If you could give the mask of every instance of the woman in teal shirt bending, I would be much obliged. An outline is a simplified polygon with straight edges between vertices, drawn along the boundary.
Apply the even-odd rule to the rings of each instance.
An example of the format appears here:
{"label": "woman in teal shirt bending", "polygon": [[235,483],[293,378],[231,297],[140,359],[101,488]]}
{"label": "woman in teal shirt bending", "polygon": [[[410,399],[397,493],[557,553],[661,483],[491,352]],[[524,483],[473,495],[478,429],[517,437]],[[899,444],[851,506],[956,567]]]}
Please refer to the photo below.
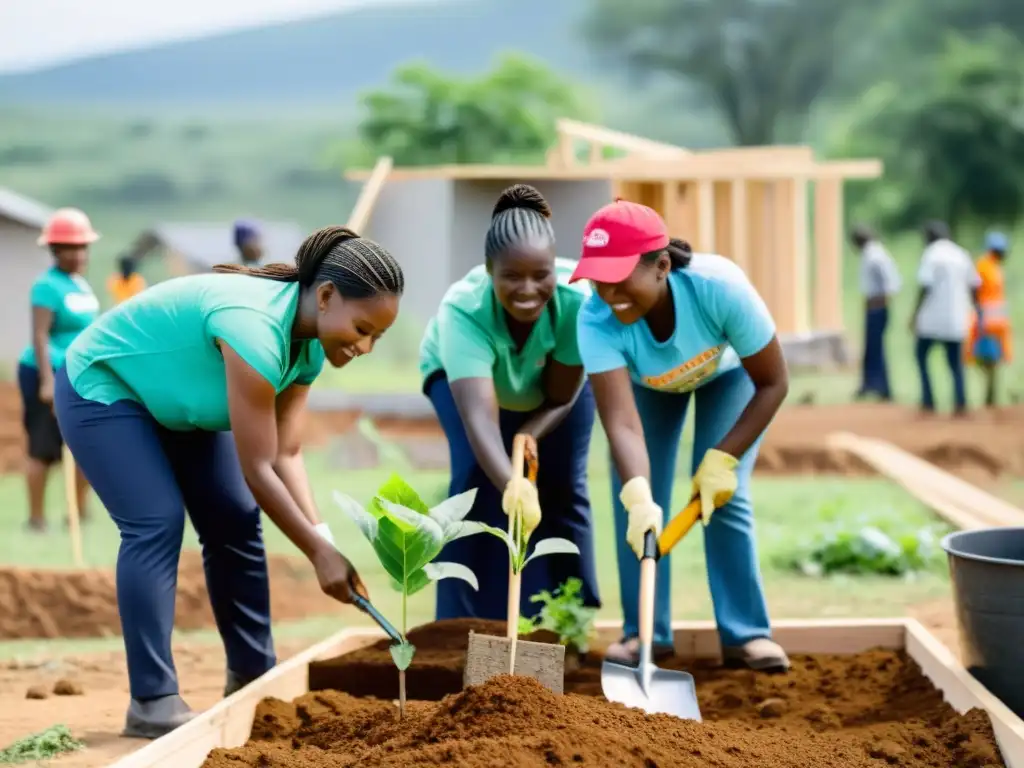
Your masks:
{"label": "woman in teal shirt bending", "polygon": [[[28,458],[26,472],[30,514],[28,523],[30,530],[46,530],[45,509],[45,491],[50,468],[62,458],[63,440],[53,409],[54,373],[63,363],[67,347],[99,314],[99,302],[83,274],[87,264],[89,246],[99,238],[87,216],[78,209],[65,208],[54,212],[37,242],[50,248],[53,265],[38,277],[31,287],[32,339],[19,358],[18,381],[23,403],[23,422],[26,433]],[[80,514],[85,517],[88,485],[79,467],[76,486]]]}
{"label": "woman in teal shirt bending", "polygon": [[317,512],[300,450],[300,419],[311,385],[327,360],[338,369],[370,350],[396,317],[405,279],[397,262],[379,245],[339,226],[313,233],[300,247],[293,266],[279,264],[261,268],[224,264],[211,274],[182,277],[155,285],[106,313],[73,342],[55,381],[56,412],[67,444],[121,532],[116,579],[131,693],[124,735],[156,738],[190,719],[192,712],[180,697],[171,652],[176,580],[186,509],[201,542],[211,603],[227,656],[226,696],[274,666],[267,567],[259,514],[260,507],[313,564],[322,590],[344,603],[365,590],[350,562],[336,549]]}

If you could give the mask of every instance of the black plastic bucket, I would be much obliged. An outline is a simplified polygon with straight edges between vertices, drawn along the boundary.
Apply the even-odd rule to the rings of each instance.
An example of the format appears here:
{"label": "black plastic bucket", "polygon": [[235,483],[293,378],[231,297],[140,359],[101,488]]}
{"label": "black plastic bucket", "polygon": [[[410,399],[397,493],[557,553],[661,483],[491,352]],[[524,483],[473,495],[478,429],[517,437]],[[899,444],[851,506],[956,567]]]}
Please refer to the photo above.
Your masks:
{"label": "black plastic bucket", "polygon": [[951,533],[942,540],[942,547],[947,552],[960,635],[961,653],[965,666],[972,675],[1019,716],[1024,717],[1024,527],[1001,527]]}

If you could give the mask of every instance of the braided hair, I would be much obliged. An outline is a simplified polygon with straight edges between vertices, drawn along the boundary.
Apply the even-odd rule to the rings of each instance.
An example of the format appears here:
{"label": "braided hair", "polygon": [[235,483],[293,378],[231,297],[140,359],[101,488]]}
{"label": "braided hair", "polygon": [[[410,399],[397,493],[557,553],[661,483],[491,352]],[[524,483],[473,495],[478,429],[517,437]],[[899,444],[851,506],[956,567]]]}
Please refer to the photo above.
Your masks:
{"label": "braided hair", "polygon": [[491,222],[485,238],[485,258],[488,264],[500,254],[517,245],[527,245],[539,248],[553,247],[555,240],[554,231],[550,220],[552,213],[550,206],[541,193],[534,187],[524,184],[514,184],[503,191],[493,209]]}
{"label": "braided hair", "polygon": [[275,263],[260,267],[235,264],[220,264],[213,267],[214,272],[243,274],[284,282],[297,282],[304,287],[310,287],[326,281],[333,283],[343,298],[362,299],[385,293],[400,296],[404,291],[404,276],[401,267],[391,254],[376,242],[360,236],[347,227],[330,226],[318,230],[307,237],[296,253],[294,265]]}
{"label": "braided hair", "polygon": [[666,248],[646,253],[642,255],[643,262],[650,264],[655,263],[662,253],[667,253],[670,259],[672,270],[684,269],[688,267],[692,258],[693,253],[691,245],[686,241],[676,238],[671,238]]}

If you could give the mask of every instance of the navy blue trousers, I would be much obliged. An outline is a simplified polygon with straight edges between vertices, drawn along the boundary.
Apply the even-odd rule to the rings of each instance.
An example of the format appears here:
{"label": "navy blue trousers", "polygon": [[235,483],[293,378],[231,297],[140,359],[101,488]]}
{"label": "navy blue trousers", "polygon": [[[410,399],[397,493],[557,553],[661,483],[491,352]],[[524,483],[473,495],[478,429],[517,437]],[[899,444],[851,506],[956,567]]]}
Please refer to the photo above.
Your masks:
{"label": "navy blue trousers", "polygon": [[117,596],[132,697],[145,700],[179,692],[171,648],[178,566],[187,511],[201,543],[207,585],[215,620],[225,648],[228,668],[246,679],[256,678],[276,663],[271,631],[269,580],[258,507],[243,477],[231,432],[179,431],[163,429],[141,405],[126,400],[104,405],[78,396],[62,367],[55,376],[55,411],[65,440],[79,466],[118,527],[121,537],[116,570]]}
{"label": "navy blue trousers", "polygon": [[[539,464],[537,483],[543,521],[531,536],[531,546],[543,538],[560,537],[573,541],[580,548],[581,555],[549,555],[533,561],[523,570],[521,616],[535,617],[541,606],[529,598],[541,590],[554,591],[572,576],[582,580],[582,597],[587,607],[600,607],[587,474],[588,455],[595,414],[594,398],[587,383],[569,414],[556,428],[538,442]],[[508,554],[504,542],[489,534],[479,534],[449,542],[436,560],[460,563],[469,567],[478,578],[479,592],[460,579],[445,579],[437,583],[436,619],[471,618],[505,620],[508,595]],[[477,487],[474,505],[466,518],[506,529],[508,520],[501,507],[502,489],[496,489],[476,461],[445,376],[438,376],[425,388],[449,442],[451,465],[450,497]],[[499,420],[506,451],[511,452],[512,439],[532,413],[500,410]]]}
{"label": "navy blue trousers", "polygon": [[861,394],[874,393],[885,399],[891,396],[884,344],[884,336],[888,321],[888,306],[866,309]]}
{"label": "navy blue trousers", "polygon": [[933,345],[939,345],[943,347],[948,367],[953,378],[954,392],[954,405],[956,410],[961,411],[966,410],[966,398],[964,374],[964,365],[961,341],[948,341],[922,337],[917,337],[915,347],[915,357],[917,361],[921,382],[921,406],[923,410],[934,411],[935,405],[928,364],[928,357]]}

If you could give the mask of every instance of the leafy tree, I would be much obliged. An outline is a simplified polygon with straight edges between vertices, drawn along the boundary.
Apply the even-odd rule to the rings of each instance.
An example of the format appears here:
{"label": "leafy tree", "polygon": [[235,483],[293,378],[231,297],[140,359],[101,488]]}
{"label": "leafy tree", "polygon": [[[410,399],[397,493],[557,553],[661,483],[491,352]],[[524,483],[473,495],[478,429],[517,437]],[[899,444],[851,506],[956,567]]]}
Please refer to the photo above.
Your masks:
{"label": "leafy tree", "polygon": [[1024,46],[1010,34],[992,29],[977,39],[950,36],[940,54],[923,61],[920,72],[908,73],[902,81],[883,83],[868,92],[858,106],[859,116],[846,122],[839,146],[844,154],[881,154],[886,166],[886,184],[880,199],[873,201],[874,213],[888,226],[917,226],[925,218],[944,217],[955,230],[966,224],[1000,220],[1012,223],[1019,220],[1024,202]]}
{"label": "leafy tree", "polygon": [[875,3],[851,3],[846,0],[610,0],[591,0],[584,30],[595,50],[625,65],[630,72],[641,77],[666,75],[695,84],[723,115],[738,145],[774,144],[785,125],[799,124],[831,81],[837,64],[838,29],[848,11]]}
{"label": "leafy tree", "polygon": [[457,163],[506,162],[540,162],[555,138],[554,121],[559,117],[585,117],[579,87],[560,77],[543,63],[520,55],[509,54],[499,58],[492,70],[477,78],[460,78],[440,72],[423,63],[411,63],[397,69],[387,87],[363,95],[364,116],[357,129],[361,145],[342,152],[349,164],[367,165],[380,155],[390,155],[399,166]]}

